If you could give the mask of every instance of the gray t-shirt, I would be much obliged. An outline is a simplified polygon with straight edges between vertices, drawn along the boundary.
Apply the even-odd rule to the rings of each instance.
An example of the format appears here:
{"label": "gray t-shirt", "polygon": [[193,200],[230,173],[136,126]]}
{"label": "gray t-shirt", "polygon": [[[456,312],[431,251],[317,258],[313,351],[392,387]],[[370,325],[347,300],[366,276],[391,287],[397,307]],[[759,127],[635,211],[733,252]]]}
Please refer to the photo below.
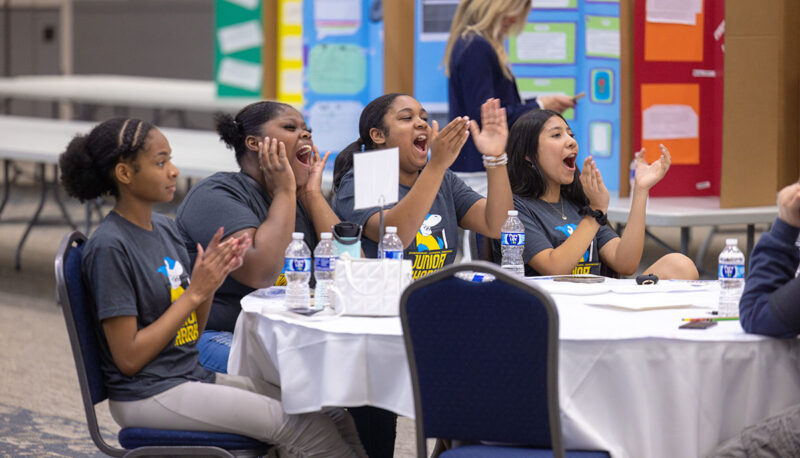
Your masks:
{"label": "gray t-shirt", "polygon": [[[416,240],[404,251],[404,259],[412,259],[414,279],[430,274],[455,261],[458,248],[458,224],[467,212],[482,196],[471,189],[451,171],[447,170],[434,201],[422,225],[416,235]],[[348,221],[364,226],[369,218],[379,211],[378,207],[354,210],[354,183],[352,170],[343,177],[332,208],[342,221]],[[372,258],[377,257],[377,243],[362,236],[362,248],[366,256]],[[400,184],[398,198],[402,199],[412,188]]]}
{"label": "gray t-shirt", "polygon": [[101,323],[105,319],[121,316],[136,316],[138,330],[148,326],[161,316],[189,285],[190,267],[188,256],[173,221],[162,215],[152,214],[153,231],[149,231],[133,224],[112,211],[99,225],[86,244],[82,266],[84,280],[88,288],[88,298],[94,302],[101,353],[101,366],[110,399],[117,401],[128,401],[148,398],[186,381],[214,381],[214,374],[199,365],[196,344],[199,334],[196,312],[192,312],[175,336],[159,354],[131,378],[120,372],[113,360]]}
{"label": "gray t-shirt", "polygon": [[[543,250],[560,246],[573,232],[583,218],[579,213],[580,207],[576,204],[562,197],[564,205],[563,209],[566,221],[562,219],[560,204],[551,204],[537,198],[520,197],[514,194],[514,207],[518,212],[518,216],[525,228],[525,247],[523,253],[523,260],[525,264],[525,275],[541,275],[528,265],[529,261],[537,254]],[[599,275],[601,271],[601,263],[598,252],[608,241],[618,236],[608,225],[600,227],[592,241],[576,266],[573,270],[572,274],[594,274]]]}
{"label": "gray t-shirt", "polygon": [[[192,261],[196,258],[197,253],[196,246],[198,242],[205,248],[219,227],[224,227],[223,238],[244,229],[259,227],[267,218],[272,199],[266,192],[252,177],[240,172],[219,172],[197,183],[186,196],[177,211],[177,221],[178,229]],[[240,300],[255,289],[228,277],[216,292],[206,329],[228,331],[233,331],[241,308]],[[304,239],[309,248],[313,251],[317,243],[317,236],[310,217],[297,200],[295,231],[305,233]],[[285,285],[285,279],[282,273],[275,285]]]}

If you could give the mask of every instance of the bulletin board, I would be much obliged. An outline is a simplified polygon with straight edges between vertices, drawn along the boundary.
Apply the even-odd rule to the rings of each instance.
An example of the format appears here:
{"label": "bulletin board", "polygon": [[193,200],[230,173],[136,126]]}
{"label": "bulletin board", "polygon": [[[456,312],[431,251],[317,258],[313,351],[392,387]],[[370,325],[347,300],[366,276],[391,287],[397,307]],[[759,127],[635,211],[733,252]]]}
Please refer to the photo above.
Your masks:
{"label": "bulletin board", "polygon": [[563,113],[579,144],[579,165],[588,154],[593,156],[609,191],[618,191],[620,165],[620,14],[618,1],[565,0],[534,0],[528,23],[520,35],[509,41],[509,56],[522,98],[554,94],[574,95],[584,92],[586,97],[579,100],[576,108]]}
{"label": "bulletin board", "polygon": [[[575,108],[564,113],[580,145],[580,161],[590,154],[594,156],[608,189],[616,192],[619,183],[620,93],[620,47],[619,0],[535,0],[523,33],[508,41],[507,48],[522,99],[539,95],[558,94],[575,95],[583,91],[586,95]],[[416,9],[417,15],[415,51],[415,95],[435,119],[448,121],[447,84],[441,63],[451,22],[458,0],[417,0]]]}
{"label": "bulletin board", "polygon": [[218,96],[227,97],[260,97],[262,92],[263,78],[263,67],[262,60],[264,41],[262,14],[262,2],[258,0],[215,0],[214,73]]}
{"label": "bulletin board", "polygon": [[633,145],[635,150],[645,147],[648,162],[657,159],[660,154],[658,145],[662,143],[669,148],[672,156],[672,166],[666,177],[649,192],[653,196],[718,196],[720,192],[722,141],[724,36],[724,2],[709,0],[665,0],[656,3],[648,1],[635,2],[634,13],[633,127]]}
{"label": "bulletin board", "polygon": [[[303,89],[304,115],[308,124],[312,127],[314,142],[322,151],[330,150],[336,153],[358,138],[358,121],[362,110],[367,103],[383,93],[383,24],[381,4],[379,0],[304,0],[302,4],[303,12]],[[327,168],[332,169],[334,161],[334,155],[328,161]]]}

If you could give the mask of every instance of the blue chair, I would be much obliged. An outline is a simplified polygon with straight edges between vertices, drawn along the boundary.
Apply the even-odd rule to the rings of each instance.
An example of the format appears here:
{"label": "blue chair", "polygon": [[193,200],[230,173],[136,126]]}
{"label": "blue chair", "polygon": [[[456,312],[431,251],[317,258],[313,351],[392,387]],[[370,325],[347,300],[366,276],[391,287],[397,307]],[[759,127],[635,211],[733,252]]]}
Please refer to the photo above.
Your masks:
{"label": "blue chair", "polygon": [[160,455],[233,457],[238,456],[264,456],[272,446],[254,439],[236,434],[209,432],[169,430],[142,428],[123,428],[118,435],[118,440],[124,449],[116,448],[105,441],[100,433],[94,405],[108,398],[100,366],[100,351],[92,311],[87,301],[81,272],[82,254],[86,237],[77,230],[63,237],[55,261],[55,271],[58,301],[63,310],[76,367],[90,435],[97,447],[105,454],[116,457],[130,457]]}
{"label": "blue chair", "polygon": [[[547,294],[489,263],[475,262],[451,266],[414,282],[402,293],[400,311],[414,391],[418,457],[427,457],[426,438],[450,439],[455,444],[465,444],[445,451],[441,457],[608,457],[608,452],[567,451],[563,450],[558,395],[558,314],[555,306]],[[494,275],[494,281],[476,282],[461,279],[455,274],[466,271],[479,272]]]}

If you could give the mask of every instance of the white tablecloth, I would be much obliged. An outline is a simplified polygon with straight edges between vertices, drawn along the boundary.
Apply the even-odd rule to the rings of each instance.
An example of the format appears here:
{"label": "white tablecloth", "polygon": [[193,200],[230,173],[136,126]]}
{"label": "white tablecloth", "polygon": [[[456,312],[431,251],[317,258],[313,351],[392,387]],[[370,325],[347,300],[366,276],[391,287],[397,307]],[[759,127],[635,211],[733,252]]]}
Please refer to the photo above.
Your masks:
{"label": "white tablecloth", "polygon": [[[560,284],[547,280],[533,282],[552,291],[560,315],[560,336],[559,385],[564,437],[567,449],[606,449],[615,457],[702,457],[717,444],[739,432],[743,427],[800,402],[800,343],[795,339],[774,339],[745,334],[737,321],[723,321],[706,330],[678,330],[683,318],[707,316],[717,297],[716,283],[663,282],[644,292],[630,280],[610,281],[595,285]],[[270,298],[254,293],[243,300],[243,311],[237,323],[228,371],[260,378],[282,385],[284,406],[288,413],[312,412],[324,406],[372,405],[413,417],[413,398],[399,319],[343,317],[318,321],[281,312],[281,298]],[[692,306],[642,311],[624,311],[616,307],[631,307],[638,303],[653,307]]]}

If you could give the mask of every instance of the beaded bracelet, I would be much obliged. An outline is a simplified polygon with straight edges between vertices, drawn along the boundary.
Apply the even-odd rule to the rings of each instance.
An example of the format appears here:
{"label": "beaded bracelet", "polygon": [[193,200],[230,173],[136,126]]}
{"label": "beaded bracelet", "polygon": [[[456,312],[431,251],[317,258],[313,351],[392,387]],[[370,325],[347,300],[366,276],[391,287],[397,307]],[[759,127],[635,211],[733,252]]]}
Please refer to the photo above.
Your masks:
{"label": "beaded bracelet", "polygon": [[582,216],[587,215],[594,217],[599,225],[603,226],[607,224],[607,214],[603,213],[603,211],[599,210],[592,210],[590,206],[586,206],[579,210],[579,214]]}
{"label": "beaded bracelet", "polygon": [[483,162],[484,168],[492,168],[503,165],[507,164],[508,160],[508,155],[504,152],[504,153],[498,156],[490,156],[482,155]]}

